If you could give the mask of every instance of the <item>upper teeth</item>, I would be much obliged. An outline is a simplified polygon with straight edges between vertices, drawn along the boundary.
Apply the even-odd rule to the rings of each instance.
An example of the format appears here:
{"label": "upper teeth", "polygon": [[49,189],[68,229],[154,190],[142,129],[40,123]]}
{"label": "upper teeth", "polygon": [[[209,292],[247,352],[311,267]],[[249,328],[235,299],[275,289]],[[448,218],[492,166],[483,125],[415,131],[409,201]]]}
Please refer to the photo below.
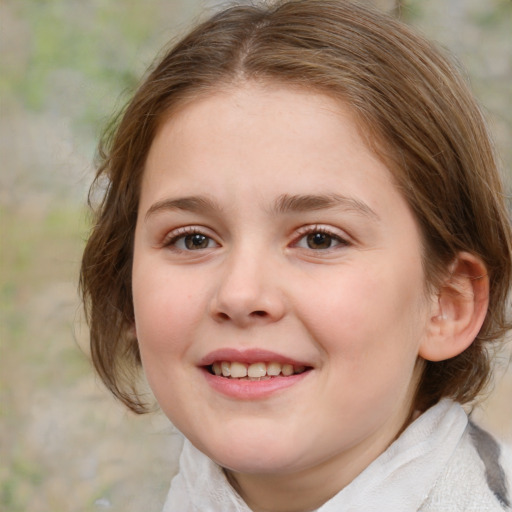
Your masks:
{"label": "upper teeth", "polygon": [[297,373],[301,373],[305,371],[305,366],[294,366],[291,364],[283,364],[276,362],[264,363],[266,362],[258,362],[250,364],[235,362],[222,361],[213,363],[212,368],[214,375],[235,378],[259,378],[277,376],[281,374],[284,376],[289,376]]}

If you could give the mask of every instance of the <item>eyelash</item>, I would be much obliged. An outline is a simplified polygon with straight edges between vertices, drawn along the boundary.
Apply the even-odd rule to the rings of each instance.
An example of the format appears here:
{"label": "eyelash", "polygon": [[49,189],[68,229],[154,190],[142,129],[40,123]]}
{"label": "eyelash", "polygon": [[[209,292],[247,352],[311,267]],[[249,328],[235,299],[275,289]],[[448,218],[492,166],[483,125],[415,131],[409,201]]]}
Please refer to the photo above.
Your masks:
{"label": "eyelash", "polygon": [[332,242],[336,242],[335,246],[330,245],[327,247],[320,249],[314,249],[310,247],[302,247],[303,249],[315,251],[327,251],[334,250],[338,247],[345,247],[352,244],[345,238],[336,233],[332,230],[327,228],[323,226],[313,225],[315,226],[307,226],[300,229],[298,235],[292,245],[295,247],[299,247],[299,243],[304,239],[307,239],[308,236],[315,235],[319,234],[327,236]]}
{"label": "eyelash", "polygon": [[[297,235],[291,245],[291,247],[308,250],[316,252],[325,252],[334,250],[339,247],[345,247],[352,244],[345,238],[323,226],[314,225],[312,226],[306,226],[299,229]],[[188,226],[177,229],[169,234],[162,243],[162,247],[166,247],[178,252],[193,252],[212,248],[211,243],[215,244],[215,246],[219,246],[214,238],[205,233],[205,229],[193,226]],[[205,247],[198,246],[194,249],[187,247],[179,247],[178,243],[181,239],[185,245],[187,242],[187,237],[191,237],[197,235],[204,238],[203,242],[207,244]],[[318,234],[327,237],[325,243],[329,244],[325,247],[315,248],[309,247],[309,241],[306,237],[318,235]],[[306,246],[300,246],[300,243],[305,239]],[[322,243],[321,239],[317,242]]]}
{"label": "eyelash", "polygon": [[[169,234],[165,239],[162,244],[162,246],[172,249],[176,251],[185,252],[193,252],[194,250],[189,248],[181,247],[177,245],[178,241],[182,240],[185,245],[187,237],[191,237],[195,235],[201,236],[208,240],[208,246],[212,242],[217,246],[218,246],[217,242],[210,236],[205,233],[203,228],[191,226],[186,227],[178,228]],[[212,248],[210,247],[200,247],[195,250],[206,249]]]}

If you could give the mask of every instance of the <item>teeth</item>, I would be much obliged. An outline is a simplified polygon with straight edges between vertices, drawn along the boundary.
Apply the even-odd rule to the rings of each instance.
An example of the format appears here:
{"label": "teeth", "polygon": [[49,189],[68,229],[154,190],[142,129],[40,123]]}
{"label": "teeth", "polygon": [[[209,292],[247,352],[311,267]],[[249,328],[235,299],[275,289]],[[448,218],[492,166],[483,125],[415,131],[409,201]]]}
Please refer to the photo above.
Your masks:
{"label": "teeth", "polygon": [[293,366],[290,364],[284,364],[282,367],[282,374],[285,376],[289,376],[293,374],[294,372]]}
{"label": "teeth", "polygon": [[267,371],[266,364],[262,362],[260,363],[254,363],[249,366],[247,370],[247,373],[249,377],[253,378],[262,377],[266,375]]}
{"label": "teeth", "polygon": [[243,364],[236,362],[232,362],[231,365],[231,377],[234,378],[242,378],[247,377],[247,367]]}
{"label": "teeth", "polygon": [[231,364],[228,362],[222,362],[221,365],[222,376],[227,377],[231,376]]}
{"label": "teeth", "polygon": [[261,362],[253,363],[249,365],[243,363],[237,362],[222,361],[213,363],[211,369],[214,375],[234,378],[246,380],[264,380],[281,375],[286,376],[302,373],[306,370],[306,366],[297,366],[295,367],[291,364],[281,364],[277,362],[268,362],[270,363]]}
{"label": "teeth", "polygon": [[277,376],[281,373],[282,365],[276,362],[272,362],[267,365],[267,374],[270,376]]}

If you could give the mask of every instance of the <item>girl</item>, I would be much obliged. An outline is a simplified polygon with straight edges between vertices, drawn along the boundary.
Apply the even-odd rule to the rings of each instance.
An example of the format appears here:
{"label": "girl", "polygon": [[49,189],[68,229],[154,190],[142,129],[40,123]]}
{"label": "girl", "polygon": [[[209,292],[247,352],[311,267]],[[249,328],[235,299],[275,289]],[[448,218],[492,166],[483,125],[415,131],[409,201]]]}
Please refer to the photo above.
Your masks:
{"label": "girl", "polygon": [[461,406],[477,397],[490,375],[488,345],[507,332],[506,303],[511,281],[511,231],[492,147],[479,109],[457,71],[440,51],[397,21],[351,1],[287,0],[268,5],[232,7],[204,22],[169,51],[140,86],[106,146],[96,180],[108,183],[83,259],[81,283],[90,324],[92,355],[98,373],[114,395],[137,413],[149,410],[136,387],[136,373],[141,365],[159,405],[186,439],[164,511],[186,511],[502,511],[512,504],[504,451],[491,436],[470,422]]}

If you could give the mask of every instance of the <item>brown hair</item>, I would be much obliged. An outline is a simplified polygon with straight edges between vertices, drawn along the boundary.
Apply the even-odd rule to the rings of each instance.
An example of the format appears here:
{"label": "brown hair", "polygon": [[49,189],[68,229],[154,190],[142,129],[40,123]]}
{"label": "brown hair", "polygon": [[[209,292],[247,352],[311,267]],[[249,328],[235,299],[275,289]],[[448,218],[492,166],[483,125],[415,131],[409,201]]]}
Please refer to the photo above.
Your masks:
{"label": "brown hair", "polygon": [[136,377],[141,365],[138,345],[133,332],[134,317],[131,288],[132,249],[141,181],[145,160],[158,127],[175,107],[202,94],[246,80],[279,82],[330,95],[351,107],[370,146],[388,165],[420,225],[424,243],[424,265],[428,283],[433,287],[459,251],[467,251],[483,259],[490,279],[490,303],[485,321],[475,342],[459,356],[442,362],[426,362],[417,395],[417,406],[428,407],[446,395],[463,403],[475,399],[490,375],[489,342],[499,339],[507,329],[507,297],[511,282],[511,230],[493,149],[482,114],[455,66],[442,52],[397,20],[354,2],[339,0],[287,0],[264,6],[234,6],[208,19],[176,44],[147,76],[100,149],[100,161],[95,184],[106,182],[106,190],[95,214],[95,223],[83,256],[80,283],[90,327],[92,358],[96,369],[110,391],[136,413],[148,410],[136,389]]}

